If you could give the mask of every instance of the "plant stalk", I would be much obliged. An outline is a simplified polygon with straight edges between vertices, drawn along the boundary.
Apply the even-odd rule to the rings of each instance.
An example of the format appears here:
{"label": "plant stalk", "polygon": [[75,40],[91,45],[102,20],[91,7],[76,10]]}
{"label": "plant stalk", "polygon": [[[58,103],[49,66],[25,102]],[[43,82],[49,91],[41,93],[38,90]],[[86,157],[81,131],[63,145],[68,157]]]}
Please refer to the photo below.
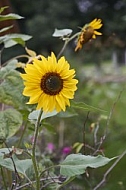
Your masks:
{"label": "plant stalk", "polygon": [[65,42],[62,48],[57,56],[57,58],[58,60],[64,51],[68,43],[75,38],[81,33],[79,32],[75,34],[69,38],[65,40]]}
{"label": "plant stalk", "polygon": [[38,135],[41,118],[42,112],[42,109],[39,114],[38,118],[35,125],[35,130],[33,142],[32,153],[32,160],[35,174],[36,186],[36,190],[40,190],[40,178],[38,168],[36,157],[36,146]]}

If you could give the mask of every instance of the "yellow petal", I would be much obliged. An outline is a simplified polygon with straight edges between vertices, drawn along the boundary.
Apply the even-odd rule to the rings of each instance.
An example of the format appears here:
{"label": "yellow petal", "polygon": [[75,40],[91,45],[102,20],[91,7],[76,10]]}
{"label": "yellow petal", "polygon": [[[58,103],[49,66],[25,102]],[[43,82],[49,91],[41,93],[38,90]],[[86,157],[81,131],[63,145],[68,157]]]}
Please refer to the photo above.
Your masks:
{"label": "yellow petal", "polygon": [[68,92],[68,89],[64,88],[61,92],[61,93],[64,97],[69,99],[73,99],[74,93],[74,92],[69,90]]}
{"label": "yellow petal", "polygon": [[94,31],[94,34],[97,35],[102,35],[102,33],[97,31]]}
{"label": "yellow petal", "polygon": [[56,94],[56,100],[59,105],[64,112],[66,108],[64,99],[62,95],[58,94],[57,96]]}

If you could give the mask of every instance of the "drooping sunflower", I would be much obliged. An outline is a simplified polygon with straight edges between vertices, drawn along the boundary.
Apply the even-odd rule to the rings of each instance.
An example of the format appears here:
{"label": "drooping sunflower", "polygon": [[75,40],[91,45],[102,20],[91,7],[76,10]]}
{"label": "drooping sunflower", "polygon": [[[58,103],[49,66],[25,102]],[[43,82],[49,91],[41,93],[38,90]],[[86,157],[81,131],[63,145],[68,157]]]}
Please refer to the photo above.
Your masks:
{"label": "drooping sunflower", "polygon": [[75,50],[76,51],[82,48],[83,44],[87,43],[89,40],[93,38],[94,40],[96,37],[96,35],[102,35],[102,33],[97,31],[97,29],[100,29],[101,28],[103,24],[101,22],[103,21],[100,19],[94,19],[93,21],[85,25],[84,26],[81,30],[81,31],[78,37],[77,44]]}
{"label": "drooping sunflower", "polygon": [[74,94],[77,89],[76,84],[78,83],[78,79],[74,79],[75,74],[75,70],[74,69],[70,69],[70,64],[66,61],[64,56],[62,57],[57,61],[56,57],[55,57],[54,53],[50,53],[52,54],[47,59],[43,56],[41,56],[41,60],[39,60],[35,58],[33,60],[33,64],[27,64],[25,70],[25,74],[21,74],[22,79],[23,77],[25,87],[23,93],[23,95],[30,97],[29,102],[26,104],[37,104],[37,108],[35,109],[40,109],[42,108],[44,112],[50,112],[54,110],[58,112],[62,111],[61,110],[65,111],[66,110],[66,106],[70,106],[70,102],[69,99],[73,99],[74,98]]}

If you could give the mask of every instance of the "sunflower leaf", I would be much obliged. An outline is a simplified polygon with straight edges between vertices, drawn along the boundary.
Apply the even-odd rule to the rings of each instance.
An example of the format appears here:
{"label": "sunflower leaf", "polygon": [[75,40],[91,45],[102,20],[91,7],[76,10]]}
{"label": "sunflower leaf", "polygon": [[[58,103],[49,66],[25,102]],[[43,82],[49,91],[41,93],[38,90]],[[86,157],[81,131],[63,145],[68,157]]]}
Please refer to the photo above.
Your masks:
{"label": "sunflower leaf", "polygon": [[59,112],[57,116],[61,118],[66,118],[78,116],[78,115],[75,111],[74,109],[68,108],[65,112],[61,111],[62,112]]}
{"label": "sunflower leaf", "polygon": [[12,28],[14,26],[12,25],[1,29],[0,32],[1,33],[6,31]]}
{"label": "sunflower leaf", "polygon": [[29,35],[19,34],[6,34],[8,35],[1,36],[0,39],[0,43],[4,43],[5,48],[8,48],[13,46],[17,44],[20,44],[24,46],[25,42],[26,41],[32,38],[33,37]]}
{"label": "sunflower leaf", "polygon": [[1,79],[3,79],[1,78],[6,79],[4,78],[6,74],[10,71],[16,69],[18,61],[17,59],[12,59],[14,60],[9,61],[7,65],[1,68],[1,69],[0,75]]}
{"label": "sunflower leaf", "polygon": [[93,156],[78,154],[72,154],[68,156],[67,156],[65,160],[60,164],[61,168],[60,169],[60,174],[65,176],[70,177],[78,175],[85,173],[87,167],[96,168],[103,166],[110,162],[111,160],[115,159],[115,157],[110,159],[106,157],[104,157],[100,155],[96,156],[97,157]]}
{"label": "sunflower leaf", "polygon": [[12,150],[12,148],[1,148],[0,151],[0,157],[4,155],[9,154]]}
{"label": "sunflower leaf", "polygon": [[7,109],[5,110],[0,112],[0,139],[3,139],[13,136],[22,124],[23,120],[22,115],[17,110],[13,109]]}
{"label": "sunflower leaf", "polygon": [[[40,110],[35,110],[29,114],[28,119],[33,121],[37,120],[39,116]],[[55,111],[44,113],[46,112],[43,112],[41,117],[41,121],[46,118],[54,116],[58,113],[54,110]]]}
{"label": "sunflower leaf", "polygon": [[[31,159],[19,160],[14,154],[13,157],[13,163],[11,158],[4,158],[4,153],[3,156],[1,154],[0,159],[0,164],[1,166],[6,168],[12,171],[16,171],[15,170],[16,167],[17,172],[23,174],[24,176],[28,176],[26,174],[27,170],[31,168],[32,166],[32,161]],[[14,166],[15,163],[15,167]]]}
{"label": "sunflower leaf", "polygon": [[99,108],[95,107],[89,105],[84,103],[85,102],[79,102],[71,101],[71,107],[74,108],[79,109],[83,109],[89,111],[99,111],[106,112],[106,110],[103,110]]}
{"label": "sunflower leaf", "polygon": [[[13,62],[11,66],[9,65],[8,65],[2,69],[1,75],[0,77],[5,80],[0,84],[0,102],[4,103],[8,105],[10,105],[18,109],[19,110],[28,110],[30,106],[26,105],[27,99],[22,95],[23,87],[23,82],[18,71],[12,69],[12,67],[16,67],[14,66],[16,62],[15,62],[13,66]],[[10,66],[10,70],[9,72],[9,68]]]}
{"label": "sunflower leaf", "polygon": [[56,28],[52,36],[55,37],[62,37],[71,35],[72,31],[71,29],[62,29],[60,30]]}
{"label": "sunflower leaf", "polygon": [[5,7],[1,7],[0,10],[0,14],[6,9],[10,6],[3,6]]}
{"label": "sunflower leaf", "polygon": [[0,21],[9,20],[20,19],[24,18],[23,17],[17,14],[11,13],[10,14],[4,15],[0,15]]}

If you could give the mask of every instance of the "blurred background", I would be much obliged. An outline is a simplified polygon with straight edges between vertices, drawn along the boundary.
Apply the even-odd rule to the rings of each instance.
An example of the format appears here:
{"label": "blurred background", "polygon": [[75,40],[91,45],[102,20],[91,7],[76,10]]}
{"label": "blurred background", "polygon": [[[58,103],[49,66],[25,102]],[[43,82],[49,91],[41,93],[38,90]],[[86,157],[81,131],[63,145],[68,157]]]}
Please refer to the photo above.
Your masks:
{"label": "blurred background", "polygon": [[[84,110],[74,110],[70,117],[66,114],[57,116],[56,120],[49,118],[50,122],[54,127],[55,135],[51,135],[46,131],[47,138],[40,139],[39,145],[42,152],[44,146],[57,153],[52,155],[52,159],[58,159],[59,152],[56,150],[64,150],[63,147],[72,147],[75,142],[79,142],[88,145],[85,151],[85,154],[92,154],[92,150],[88,148],[96,145],[94,133],[97,128],[97,142],[99,142],[104,135],[107,127],[107,135],[105,140],[102,144],[101,149],[106,156],[110,157],[120,155],[126,148],[126,92],[125,88],[126,78],[126,0],[52,0],[0,0],[0,6],[9,6],[8,12],[16,13],[24,17],[24,19],[14,22],[15,27],[13,29],[10,33],[21,33],[33,36],[34,37],[27,42],[27,47],[37,52],[37,54],[42,54],[47,57],[52,50],[57,56],[63,45],[63,41],[60,39],[52,37],[55,28],[60,29],[68,28],[73,30],[73,34],[80,31],[79,27],[83,27],[83,25],[90,22],[95,18],[100,18],[103,22],[103,26],[100,30],[103,34],[102,36],[98,36],[97,39],[89,42],[78,52],[74,51],[76,45],[75,40],[69,43],[63,54],[70,63],[72,68],[76,68],[77,78],[79,79],[78,90],[75,97],[76,100],[104,110],[107,112],[97,111],[92,111],[89,113]],[[108,177],[105,186],[100,188],[104,190],[122,190],[126,189],[126,176],[125,172],[126,168],[126,157],[123,158],[112,171]],[[78,178],[68,189],[76,190],[87,189],[92,189],[101,180],[103,175],[110,165],[98,169],[89,171],[89,177],[85,176],[85,175]],[[23,47],[18,46],[17,46],[4,50],[2,58],[5,61],[15,56],[25,52]],[[65,154],[69,153],[70,148],[67,148]],[[107,118],[111,115],[109,122]],[[62,118],[60,122],[58,117]],[[53,149],[49,148],[51,145]],[[86,119],[88,114],[88,119]]]}

